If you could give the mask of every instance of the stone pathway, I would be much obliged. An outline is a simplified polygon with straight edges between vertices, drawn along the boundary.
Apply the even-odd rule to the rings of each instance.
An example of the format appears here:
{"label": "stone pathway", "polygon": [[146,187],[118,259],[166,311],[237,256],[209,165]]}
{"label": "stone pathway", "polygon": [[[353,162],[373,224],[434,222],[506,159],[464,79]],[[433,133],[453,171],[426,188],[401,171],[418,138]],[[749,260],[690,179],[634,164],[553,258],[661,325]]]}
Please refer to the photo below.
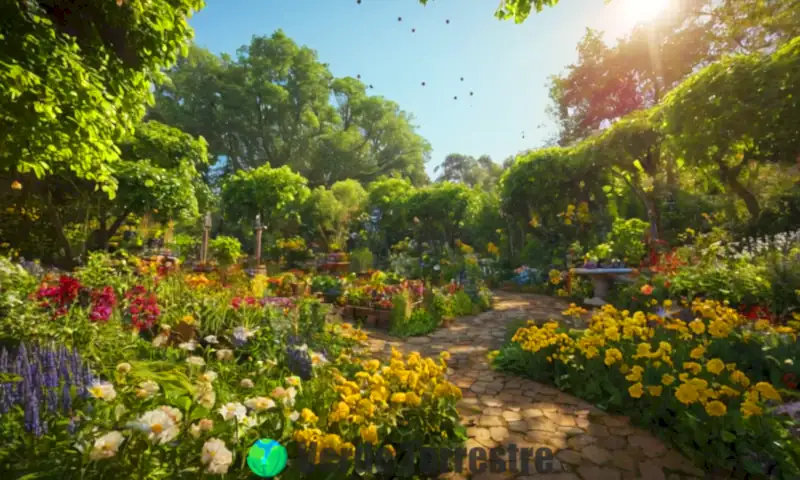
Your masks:
{"label": "stone pathway", "polygon": [[592,480],[645,478],[649,480],[693,478],[709,478],[706,474],[648,432],[631,426],[628,418],[608,414],[582,400],[536,382],[490,369],[486,356],[488,352],[502,347],[509,322],[530,319],[540,321],[551,319],[565,320],[560,313],[568,306],[557,299],[534,295],[496,292],[495,309],[472,317],[461,318],[448,328],[442,328],[426,336],[398,339],[382,332],[368,331],[371,352],[376,355],[390,355],[392,346],[406,353],[417,351],[426,356],[436,356],[445,349],[450,355],[448,379],[461,388],[464,395],[458,407],[468,433],[467,450],[476,447],[490,448],[515,444],[519,449],[548,447],[555,455],[553,473],[537,473],[532,458],[528,472],[504,473],[450,474],[450,478],[498,479],[505,478],[530,479],[581,479]]}

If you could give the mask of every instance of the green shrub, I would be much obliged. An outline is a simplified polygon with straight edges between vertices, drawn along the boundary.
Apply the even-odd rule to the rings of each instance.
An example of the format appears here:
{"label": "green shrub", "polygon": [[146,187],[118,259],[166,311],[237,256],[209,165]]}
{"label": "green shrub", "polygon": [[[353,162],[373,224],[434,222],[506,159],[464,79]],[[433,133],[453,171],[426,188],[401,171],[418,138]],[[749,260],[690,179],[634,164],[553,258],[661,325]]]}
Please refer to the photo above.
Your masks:
{"label": "green shrub", "polygon": [[451,306],[452,306],[451,298],[438,290],[432,290],[431,293],[426,296],[425,303],[428,310],[434,318],[438,321],[445,317],[452,317],[453,315]]}
{"label": "green shrub", "polygon": [[464,316],[468,316],[473,314],[474,305],[471,299],[467,293],[463,291],[459,291],[453,296],[452,307],[452,312],[453,316],[459,317]]}
{"label": "green shrub", "polygon": [[404,291],[393,296],[392,301],[392,309],[390,315],[390,330],[399,332],[403,330],[411,315],[411,303],[409,295],[407,291]]}
{"label": "green shrub", "polygon": [[328,275],[315,275],[312,280],[311,285],[311,291],[317,293],[323,293],[331,291],[335,291],[339,290],[341,286],[339,280],[335,277]]}
{"label": "green shrub", "polygon": [[371,251],[366,248],[360,248],[350,252],[350,271],[356,273],[363,273],[373,268],[374,262],[374,257]]}
{"label": "green shrub", "polygon": [[399,328],[393,329],[391,333],[395,335],[404,337],[409,336],[418,336],[425,335],[433,331],[438,327],[439,323],[427,310],[420,308],[413,311],[407,321]]}
{"label": "green shrub", "polygon": [[226,267],[235,264],[242,255],[241,250],[241,245],[238,239],[228,236],[219,236],[212,240],[209,245],[212,256],[221,266]]}
{"label": "green shrub", "polygon": [[636,218],[625,220],[617,218],[614,222],[608,241],[613,247],[613,255],[621,259],[623,259],[631,265],[637,265],[642,260],[648,248],[644,242],[645,233],[649,227],[649,223]]}
{"label": "green shrub", "polygon": [[172,243],[176,250],[177,256],[183,261],[196,255],[198,246],[200,242],[196,236],[181,233],[176,235],[173,240]]}

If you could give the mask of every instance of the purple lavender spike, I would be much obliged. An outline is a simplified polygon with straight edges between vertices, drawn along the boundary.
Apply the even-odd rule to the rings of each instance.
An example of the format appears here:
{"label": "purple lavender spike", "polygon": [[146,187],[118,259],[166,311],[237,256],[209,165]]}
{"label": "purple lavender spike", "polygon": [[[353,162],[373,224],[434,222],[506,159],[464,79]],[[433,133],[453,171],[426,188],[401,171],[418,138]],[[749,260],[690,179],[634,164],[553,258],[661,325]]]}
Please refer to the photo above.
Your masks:
{"label": "purple lavender spike", "polygon": [[74,434],[77,430],[78,425],[75,421],[74,417],[70,419],[67,429],[69,434]]}
{"label": "purple lavender spike", "polygon": [[64,383],[62,390],[62,407],[64,412],[68,413],[71,411],[72,401],[71,391],[70,387],[68,383]]}
{"label": "purple lavender spike", "polygon": [[9,363],[8,352],[4,347],[0,353],[0,372],[8,372],[9,367],[10,367]]}

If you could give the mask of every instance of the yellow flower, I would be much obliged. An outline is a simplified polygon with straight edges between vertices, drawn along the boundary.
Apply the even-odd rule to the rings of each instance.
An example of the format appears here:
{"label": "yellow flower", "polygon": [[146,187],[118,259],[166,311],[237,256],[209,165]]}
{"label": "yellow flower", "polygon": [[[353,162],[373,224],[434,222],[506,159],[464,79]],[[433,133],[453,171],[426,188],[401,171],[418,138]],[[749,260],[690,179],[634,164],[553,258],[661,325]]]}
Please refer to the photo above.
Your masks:
{"label": "yellow flower", "polygon": [[383,447],[392,457],[396,456],[396,452],[393,446],[391,445],[386,445]]}
{"label": "yellow flower", "polygon": [[16,180],[11,183],[11,188],[14,190],[20,190],[22,189],[22,185],[18,180],[17,182]]}
{"label": "yellow flower", "polygon": [[735,370],[731,373],[730,377],[733,382],[741,386],[746,388],[750,386],[750,381],[748,377],[741,370]]}
{"label": "yellow flower", "polygon": [[641,383],[636,383],[628,388],[629,393],[632,398],[640,398],[643,394],[644,393],[643,386]]}
{"label": "yellow flower", "polygon": [[781,397],[772,385],[766,382],[758,382],[754,387],[763,397],[769,400],[781,401]]}
{"label": "yellow flower", "polygon": [[673,302],[669,299],[667,299],[663,301],[663,307],[666,309],[670,308],[673,304]]}
{"label": "yellow flower", "polygon": [[742,403],[740,409],[742,413],[745,418],[749,418],[751,416],[759,416],[763,414],[763,410],[759,406],[752,402],[746,402],[748,401]]}
{"label": "yellow flower", "polygon": [[329,421],[334,422],[341,421],[347,418],[350,413],[350,409],[347,403],[343,402],[338,402],[336,407],[329,416]]}
{"label": "yellow flower", "polygon": [[446,351],[442,351],[440,354],[440,359],[442,359],[444,361],[448,361],[451,359],[451,355],[450,352]]}
{"label": "yellow flower", "polygon": [[675,382],[675,377],[671,375],[667,374],[663,374],[662,377],[662,381],[661,379],[662,384],[668,386]]}
{"label": "yellow flower", "polygon": [[691,350],[690,353],[690,357],[693,359],[698,360],[698,359],[702,358],[706,351],[705,347],[702,345],[698,345],[698,346]]}
{"label": "yellow flower", "polygon": [[698,319],[694,320],[688,324],[689,328],[697,335],[703,334],[705,332],[706,328],[706,327],[702,320]]}
{"label": "yellow flower", "polygon": [[396,403],[401,404],[405,403],[406,399],[406,395],[404,393],[396,392],[398,393],[393,393],[391,397],[391,403]]}
{"label": "yellow flower", "polygon": [[754,329],[758,331],[762,331],[767,330],[770,328],[770,323],[767,319],[762,319],[757,321],[754,324]]}
{"label": "yellow flower", "polygon": [[421,403],[421,399],[416,393],[412,392],[408,392],[407,394],[406,392],[406,399],[405,403],[410,406],[419,406]]}
{"label": "yellow flower", "polygon": [[630,369],[629,365],[625,364],[623,364],[619,367],[620,373],[625,374],[627,374],[630,370]]}
{"label": "yellow flower", "polygon": [[642,375],[642,374],[644,370],[641,366],[636,365],[631,368],[631,373],[626,376],[626,380],[633,382],[637,382],[641,381]]}
{"label": "yellow flower", "polygon": [[195,322],[195,320],[193,316],[191,315],[186,315],[181,318],[181,322],[186,324],[189,325],[193,325]]}
{"label": "yellow flower", "polygon": [[657,397],[661,395],[664,388],[660,385],[657,386],[648,386],[648,391],[651,396]]}
{"label": "yellow flower", "polygon": [[687,383],[682,383],[677,389],[675,393],[676,398],[682,403],[689,405],[698,401],[699,399],[699,394],[696,388],[691,385]]}
{"label": "yellow flower", "polygon": [[720,416],[724,416],[727,412],[727,408],[725,404],[717,400],[715,400],[710,402],[705,405],[705,409],[708,415],[713,416],[719,417]]}
{"label": "yellow flower", "polygon": [[370,372],[375,371],[380,367],[380,363],[378,360],[372,359],[365,362],[364,361],[363,367],[365,370],[370,371]]}
{"label": "yellow flower", "polygon": [[728,396],[735,397],[740,395],[739,391],[730,387],[726,385],[725,385],[721,387],[720,391],[720,395],[724,396]]}
{"label": "yellow flower", "polygon": [[641,343],[637,345],[637,352],[634,356],[634,358],[641,358],[650,357],[652,354],[651,349],[651,345],[648,343]]}
{"label": "yellow flower", "polygon": [[301,418],[304,423],[314,424],[318,421],[318,417],[309,409],[305,408],[303,408],[301,412]]}
{"label": "yellow flower", "polygon": [[623,358],[621,351],[615,348],[611,348],[606,350],[604,363],[608,366],[610,366],[617,362],[622,360]]}
{"label": "yellow flower", "polygon": [[730,324],[725,321],[721,319],[717,319],[712,321],[709,325],[708,331],[713,337],[718,338],[725,338],[729,335],[732,328]]}
{"label": "yellow flower", "polygon": [[725,368],[724,362],[718,358],[714,358],[706,363],[706,370],[712,374],[717,375],[722,372]]}
{"label": "yellow flower", "polygon": [[372,443],[373,445],[378,443],[378,435],[377,428],[375,424],[370,424],[367,426],[361,427],[360,431],[360,435],[362,440],[367,443]]}
{"label": "yellow flower", "polygon": [[702,371],[702,367],[699,363],[693,362],[685,362],[683,365],[683,369],[691,371],[692,374],[697,375]]}

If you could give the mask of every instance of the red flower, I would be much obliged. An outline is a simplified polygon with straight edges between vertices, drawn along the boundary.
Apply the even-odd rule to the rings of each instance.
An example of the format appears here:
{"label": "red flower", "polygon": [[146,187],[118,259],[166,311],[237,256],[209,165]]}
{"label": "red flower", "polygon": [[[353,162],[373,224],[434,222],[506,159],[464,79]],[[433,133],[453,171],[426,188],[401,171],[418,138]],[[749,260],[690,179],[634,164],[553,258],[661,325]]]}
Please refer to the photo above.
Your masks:
{"label": "red flower", "polygon": [[784,384],[788,387],[792,389],[796,389],[798,386],[798,381],[796,374],[792,373],[787,373],[783,375],[782,380]]}
{"label": "red flower", "polygon": [[641,287],[640,292],[645,295],[651,295],[653,291],[653,287],[651,285],[647,284],[646,284]]}

